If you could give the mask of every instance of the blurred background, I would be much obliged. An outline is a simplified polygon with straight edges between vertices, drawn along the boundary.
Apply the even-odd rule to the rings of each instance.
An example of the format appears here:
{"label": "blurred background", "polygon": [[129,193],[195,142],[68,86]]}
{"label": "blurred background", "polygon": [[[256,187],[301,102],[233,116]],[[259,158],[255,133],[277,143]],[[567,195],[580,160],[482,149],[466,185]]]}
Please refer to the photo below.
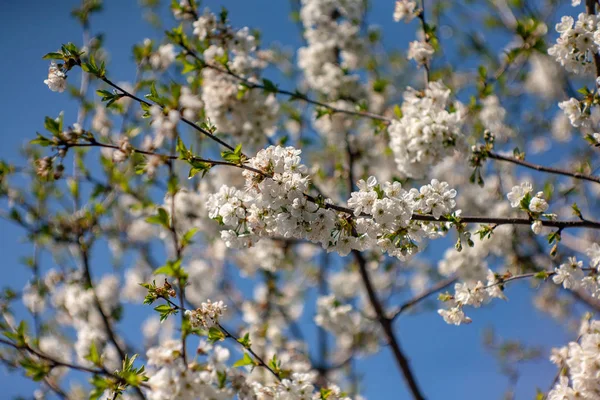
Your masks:
{"label": "blurred background", "polygon": [[[396,326],[399,338],[421,386],[430,399],[464,399],[501,398],[509,386],[514,385],[516,399],[533,399],[537,388],[548,391],[557,369],[548,360],[550,349],[573,340],[576,334],[558,325],[549,315],[538,312],[532,303],[531,282],[524,281],[510,285],[507,290],[509,302],[496,301],[480,309],[469,309],[473,324],[457,327],[445,324],[435,311],[435,300],[431,309],[414,315],[402,315]],[[42,1],[1,0],[0,5],[0,45],[3,55],[0,71],[2,78],[2,94],[0,98],[0,158],[15,165],[25,165],[27,161],[20,152],[21,147],[35,137],[36,131],[43,131],[44,116],[55,116],[64,111],[66,121],[75,121],[79,104],[68,95],[51,92],[43,82],[47,75],[48,62],[41,57],[66,42],[82,43],[81,27],[69,13],[80,3],[76,0]],[[103,12],[92,16],[91,31],[104,33],[104,46],[109,53],[108,69],[112,78],[118,81],[134,81],[136,66],[131,54],[132,46],[146,38],[162,40],[163,30],[176,26],[166,1],[156,7],[152,17],[135,0],[105,0]],[[226,5],[233,26],[246,26],[262,31],[262,44],[278,43],[292,52],[303,43],[297,24],[291,19],[292,5],[284,0],[209,0],[201,3],[215,11]],[[362,378],[362,393],[369,399],[392,398],[410,398],[389,351],[384,347],[379,354],[358,360],[356,367]],[[0,245],[1,265],[0,286],[22,288],[30,277],[30,272],[22,264],[22,258],[31,254],[32,246],[26,239],[23,230],[0,219]],[[368,21],[381,27],[386,48],[405,51],[418,28],[416,20],[409,24],[395,23],[392,18],[394,0],[378,0],[371,2]],[[520,342],[525,346],[539,350],[541,356],[532,361],[503,364],[496,353],[483,343],[489,329],[500,339]],[[0,399],[31,398],[35,385],[19,373],[0,366]],[[126,310],[119,329],[127,335],[136,332],[149,311],[140,307]],[[93,262],[98,273],[111,268],[109,252],[95,251]],[[310,308],[304,312],[301,326],[308,338],[316,336]],[[550,149],[536,160],[552,162],[561,149]],[[439,257],[444,248],[442,244],[431,246],[428,254]],[[488,37],[489,43],[506,44],[507,37]],[[19,318],[28,318],[28,311],[21,305],[15,310]],[[453,32],[451,27],[442,27],[446,38],[451,42]],[[79,81],[79,72],[75,70],[68,76],[71,83]],[[478,21],[473,21],[471,26],[463,24],[465,29],[476,30]],[[461,68],[477,68],[466,61]],[[161,27],[151,23],[156,19],[160,20]],[[42,259],[41,263],[51,263],[50,259]],[[549,31],[553,31],[554,22],[549,25]]]}

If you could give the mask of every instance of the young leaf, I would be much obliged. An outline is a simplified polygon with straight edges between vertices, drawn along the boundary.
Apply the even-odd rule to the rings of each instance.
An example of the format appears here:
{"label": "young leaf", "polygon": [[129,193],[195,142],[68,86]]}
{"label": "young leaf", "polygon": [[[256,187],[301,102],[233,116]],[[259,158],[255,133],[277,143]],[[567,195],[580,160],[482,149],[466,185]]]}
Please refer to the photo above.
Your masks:
{"label": "young leaf", "polygon": [[254,360],[249,355],[248,353],[244,352],[244,354],[243,358],[235,362],[233,365],[234,368],[246,366],[255,364]]}

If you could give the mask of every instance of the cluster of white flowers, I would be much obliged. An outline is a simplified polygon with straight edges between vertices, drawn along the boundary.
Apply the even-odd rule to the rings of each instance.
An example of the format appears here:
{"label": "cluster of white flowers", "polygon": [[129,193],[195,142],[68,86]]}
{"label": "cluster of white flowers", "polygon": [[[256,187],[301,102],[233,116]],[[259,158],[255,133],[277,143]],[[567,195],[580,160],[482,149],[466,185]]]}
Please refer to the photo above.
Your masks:
{"label": "cluster of white flowers", "polygon": [[389,127],[390,146],[393,151],[399,170],[405,175],[411,177],[423,177],[430,167],[435,165],[447,156],[452,155],[454,151],[464,149],[465,143],[464,135],[461,131],[464,118],[464,106],[458,102],[453,103],[454,111],[452,112],[447,109],[450,105],[450,90],[440,81],[430,82],[424,92],[421,92],[409,87],[404,94],[404,101],[401,108],[403,114],[401,119],[393,121]]}
{"label": "cluster of white flowers", "polygon": [[575,98],[570,98],[569,100],[561,102],[558,104],[560,108],[568,118],[570,123],[574,127],[589,127],[591,123],[590,115],[590,111],[591,111],[587,105],[584,105]]}
{"label": "cluster of white flowers", "polygon": [[315,373],[293,373],[290,378],[283,379],[282,381],[274,385],[268,386],[264,386],[258,382],[252,382],[252,387],[254,391],[254,398],[261,399],[288,400],[351,400],[341,390],[337,385],[329,385],[318,392],[315,392],[315,386],[314,382],[316,378]]}
{"label": "cluster of white flowers", "polygon": [[598,20],[597,16],[584,13],[580,13],[576,22],[571,16],[563,16],[560,23],[556,24],[556,31],[561,34],[555,45],[548,49],[548,54],[555,57],[556,61],[560,63],[567,71],[579,74],[591,74],[594,69],[594,62],[593,55],[598,53],[600,38],[600,32],[598,29]]}
{"label": "cluster of white flowers", "polygon": [[[378,325],[372,323],[370,319],[366,318],[357,310],[353,309],[352,305],[341,303],[332,295],[317,298],[317,312],[315,318],[315,323],[333,334],[336,339],[337,346],[345,351],[351,351],[352,348],[360,347],[362,352],[369,353],[374,353],[379,349],[378,338],[381,334]],[[356,339],[360,338],[360,346],[357,346]]]}
{"label": "cluster of white flowers", "polygon": [[394,256],[404,259],[417,252],[416,242],[424,238],[437,238],[443,234],[442,224],[410,220],[414,213],[430,215],[436,218],[452,213],[455,206],[456,191],[449,188],[447,183],[435,180],[419,189],[403,190],[399,182],[378,185],[374,176],[358,183],[359,191],[352,193],[348,205],[354,211],[355,221],[327,207],[327,201],[319,205],[307,198],[308,184],[307,168],[300,161],[300,151],[290,147],[270,146],[248,161],[247,165],[262,172],[245,171],[247,191],[243,192],[225,185],[215,194],[209,197],[207,206],[210,216],[229,228],[220,232],[228,247],[249,247],[261,236],[304,239],[320,244],[329,251],[335,251],[344,256],[354,249],[362,251],[369,248],[377,248]]}
{"label": "cluster of white flowers", "polygon": [[595,298],[600,298],[600,277],[598,267],[600,259],[600,246],[594,243],[586,252],[590,259],[590,267],[584,270],[583,265],[583,261],[578,261],[576,257],[569,257],[567,261],[554,270],[554,274],[552,277],[553,282],[558,285],[562,285],[563,288],[573,290],[583,290]]}
{"label": "cluster of white flowers", "polygon": [[166,112],[158,105],[152,105],[150,109],[150,113],[152,120],[152,126],[155,132],[155,139],[153,143],[155,148],[159,148],[166,138],[171,139],[175,138],[177,125],[181,118],[181,115],[179,111],[173,109]]}
{"label": "cluster of white flowers", "polygon": [[[149,62],[152,68],[158,70],[164,70],[168,69],[170,65],[174,62],[176,57],[175,48],[173,44],[166,44],[158,47],[158,49],[149,56]],[[150,43],[150,39],[145,39],[144,44],[147,45]]]}
{"label": "cluster of white flowers", "polygon": [[148,363],[149,367],[148,372],[149,379],[147,383],[150,388],[146,393],[148,399],[157,400],[198,399],[197,398],[230,399],[235,396],[235,390],[230,387],[225,387],[219,384],[219,375],[227,371],[224,364],[230,357],[229,350],[220,346],[213,347],[208,345],[203,346],[202,353],[211,352],[212,356],[203,364],[203,368],[199,369],[192,363],[185,365],[181,356],[182,352],[182,342],[178,340],[169,340],[156,347],[150,348],[147,352]]}
{"label": "cluster of white flowers", "polygon": [[479,118],[485,129],[489,130],[493,134],[496,139],[502,140],[506,140],[513,136],[513,130],[505,124],[506,110],[502,107],[498,98],[496,95],[490,95],[482,100],[482,107],[479,113]]}
{"label": "cluster of white flowers", "polygon": [[172,139],[176,137],[177,131],[177,125],[180,121],[182,117],[193,121],[197,118],[203,107],[203,103],[198,96],[193,93],[190,88],[183,86],[178,101],[180,110],[163,108],[155,104],[151,106],[149,111],[151,119],[151,124],[155,133],[154,138],[146,136],[142,146],[144,150],[151,151],[161,147],[166,139]]}
{"label": "cluster of white flowers", "polygon": [[85,365],[91,365],[86,358],[89,354],[91,345],[94,344],[103,357],[104,361],[111,369],[118,368],[120,363],[118,351],[108,339],[108,336],[103,318],[98,309],[96,302],[100,304],[103,314],[111,321],[114,312],[118,309],[120,303],[119,278],[115,275],[105,275],[95,285],[94,289],[83,286],[80,272],[73,274],[67,278],[63,277],[59,278],[55,271],[49,271],[44,281],[51,296],[52,303],[57,311],[55,318],[61,325],[71,326],[75,329],[77,338],[74,346],[78,362]]}
{"label": "cluster of white flowers", "polygon": [[211,12],[209,8],[205,8],[203,14],[199,16],[197,20],[193,24],[194,29],[193,34],[197,36],[200,40],[204,40],[208,38],[217,31],[217,19],[215,15]]}
{"label": "cluster of white flowers", "polygon": [[203,302],[199,308],[195,310],[186,310],[185,314],[189,318],[190,322],[193,327],[200,327],[209,328],[219,324],[219,318],[223,315],[227,308],[223,301],[213,302],[212,303],[209,298],[206,302]]}
{"label": "cluster of white flowers", "polygon": [[396,0],[393,16],[394,21],[398,22],[403,20],[407,23],[411,21],[416,15],[415,11],[417,6],[416,2],[412,0]]}
{"label": "cluster of white flowers", "polygon": [[55,62],[51,62],[48,72],[48,78],[43,82],[48,86],[50,90],[57,92],[64,92],[67,86],[66,75],[62,70]]}
{"label": "cluster of white flowers", "polygon": [[302,7],[300,13],[300,17],[305,30],[304,35],[308,46],[298,49],[298,65],[304,72],[306,81],[309,87],[322,93],[332,100],[336,100],[342,97],[349,98],[363,98],[362,90],[358,82],[357,76],[346,72],[349,69],[355,69],[363,62],[362,51],[364,45],[360,33],[360,24],[364,5],[361,0],[333,0],[329,1],[313,0],[302,0]]}
{"label": "cluster of white flowers", "polygon": [[557,82],[563,79],[562,74],[563,72],[560,66],[555,63],[549,56],[539,53],[534,53],[529,58],[529,62],[531,67],[530,71],[527,75],[525,86],[526,90],[531,93],[536,94],[546,99],[558,98],[563,92],[561,85],[548,85],[548,82]]}
{"label": "cluster of white flowers", "polygon": [[222,132],[241,137],[245,143],[264,144],[267,136],[271,136],[275,133],[279,110],[279,104],[274,93],[266,93],[260,90],[250,90],[240,84],[240,80],[224,71],[226,69],[253,83],[259,83],[258,75],[267,65],[268,53],[257,50],[257,41],[247,27],[236,30],[220,21],[209,9],[205,9],[203,14],[194,23],[194,33],[200,39],[206,42],[206,49],[203,53],[204,60],[215,68],[202,69],[202,101],[204,105],[206,117]]}
{"label": "cluster of white flowers", "polygon": [[444,234],[438,229],[439,225],[425,223],[411,219],[414,214],[432,214],[436,219],[443,215],[451,214],[455,206],[456,191],[450,188],[446,182],[440,182],[434,179],[427,185],[422,186],[419,190],[413,188],[408,191],[404,190],[399,182],[391,183],[387,182],[382,185],[378,185],[375,177],[370,177],[366,182],[362,180],[358,181],[359,192],[353,192],[347,206],[353,209],[356,216],[366,214],[373,218],[358,218],[356,230],[361,235],[360,239],[363,249],[377,247],[390,255],[402,259],[406,259],[417,252],[418,248],[416,244],[425,238],[437,238]]}
{"label": "cluster of white flowers", "polygon": [[419,65],[428,65],[434,53],[434,49],[429,43],[422,41],[410,41],[407,57],[410,60],[414,60]]}
{"label": "cluster of white flowers", "polygon": [[584,322],[580,330],[580,338],[576,341],[572,341],[565,347],[553,349],[550,360],[561,370],[566,370],[565,374],[561,373],[559,379],[547,396],[547,400],[582,399],[598,399],[600,388],[597,376],[600,375],[600,364],[597,362],[600,357],[600,321],[594,320],[588,322]]}
{"label": "cluster of white flowers", "polygon": [[544,198],[544,194],[541,190],[532,197],[533,188],[530,182],[524,182],[519,185],[515,185],[507,195],[507,198],[510,202],[512,208],[522,209],[528,212],[534,220],[531,226],[532,231],[536,234],[541,234],[543,226],[539,218],[542,215],[552,219],[557,216],[554,214],[543,214],[548,210],[549,206],[547,202]]}
{"label": "cluster of white flowers", "polygon": [[198,96],[192,92],[190,88],[185,86],[181,88],[181,92],[179,98],[179,104],[183,111],[182,112],[183,117],[189,120],[194,121],[198,118],[200,111],[203,109],[204,105]]}
{"label": "cluster of white flowers", "polygon": [[445,299],[447,308],[438,310],[438,314],[442,316],[445,322],[449,324],[460,325],[466,323],[470,323],[471,319],[465,315],[463,308],[468,305],[477,308],[487,303],[493,298],[507,299],[506,298],[501,287],[501,282],[493,271],[488,270],[487,283],[485,284],[481,281],[468,281],[463,283],[457,282],[454,287],[455,293],[450,297]]}
{"label": "cluster of white flowers", "polygon": [[[180,340],[169,339],[164,341],[158,346],[148,349],[147,354],[149,379],[146,394],[150,400],[164,400],[209,398],[214,399],[230,399],[237,398],[242,400],[265,399],[294,400],[302,399],[311,400],[324,399],[323,394],[327,393],[326,400],[350,400],[337,385],[328,383],[326,390],[316,391],[315,383],[316,373],[304,368],[294,368],[290,376],[278,381],[244,368],[233,368],[229,366],[230,352],[226,347],[208,344],[201,339],[195,356],[207,359],[190,360],[185,364],[182,357],[182,344]],[[293,363],[283,355],[290,364],[286,364],[286,369]]]}

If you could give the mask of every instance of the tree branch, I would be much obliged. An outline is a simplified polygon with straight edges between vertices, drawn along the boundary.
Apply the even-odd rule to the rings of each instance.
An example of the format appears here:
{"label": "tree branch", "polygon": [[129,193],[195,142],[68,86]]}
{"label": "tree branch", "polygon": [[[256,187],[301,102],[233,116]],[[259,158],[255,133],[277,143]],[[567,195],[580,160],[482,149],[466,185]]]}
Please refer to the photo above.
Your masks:
{"label": "tree branch", "polygon": [[571,177],[577,179],[585,180],[597,183],[600,183],[600,177],[585,174],[551,167],[547,167],[540,165],[532,163],[513,157],[507,156],[492,152],[488,152],[487,155],[489,158],[497,160],[505,161],[538,171],[543,172],[559,175]]}
{"label": "tree branch", "polygon": [[415,377],[410,367],[408,360],[402,350],[393,330],[392,323],[392,319],[388,318],[382,305],[376,294],[369,275],[364,257],[359,251],[353,250],[352,252],[359,266],[359,271],[366,291],[371,305],[374,310],[388,342],[405,381],[412,395],[415,400],[423,400],[425,399],[418,385]]}

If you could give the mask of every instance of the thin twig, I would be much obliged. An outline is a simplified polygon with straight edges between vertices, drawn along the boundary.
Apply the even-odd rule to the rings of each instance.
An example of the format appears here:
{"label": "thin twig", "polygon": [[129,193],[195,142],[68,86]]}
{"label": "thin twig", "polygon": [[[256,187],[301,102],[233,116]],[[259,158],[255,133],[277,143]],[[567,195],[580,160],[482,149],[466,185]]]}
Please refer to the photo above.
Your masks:
{"label": "thin twig", "polygon": [[447,287],[456,282],[457,278],[458,277],[452,276],[447,278],[440,281],[430,288],[422,293],[402,304],[396,312],[391,318],[393,320],[399,316],[402,313],[428,297],[433,294]]}
{"label": "thin twig", "polygon": [[513,157],[507,156],[492,152],[486,153],[489,158],[497,160],[505,161],[538,171],[545,172],[558,175],[567,176],[578,179],[585,180],[597,183],[600,183],[600,177],[556,168],[543,166],[529,162]]}
{"label": "thin twig", "polygon": [[[293,99],[298,99],[303,101],[329,110],[335,113],[340,113],[355,116],[369,118],[386,123],[390,123],[393,119],[372,112],[349,110],[329,105],[329,104],[313,99],[298,91],[291,92],[293,91],[282,89],[269,87],[268,89],[282,95],[288,96]],[[204,66],[230,76],[241,82],[249,89],[267,89],[266,85],[251,81],[248,79],[235,73],[229,69],[222,68],[216,65],[206,62],[193,51],[185,43],[179,42],[177,44],[183,48],[186,54],[199,61]]]}

